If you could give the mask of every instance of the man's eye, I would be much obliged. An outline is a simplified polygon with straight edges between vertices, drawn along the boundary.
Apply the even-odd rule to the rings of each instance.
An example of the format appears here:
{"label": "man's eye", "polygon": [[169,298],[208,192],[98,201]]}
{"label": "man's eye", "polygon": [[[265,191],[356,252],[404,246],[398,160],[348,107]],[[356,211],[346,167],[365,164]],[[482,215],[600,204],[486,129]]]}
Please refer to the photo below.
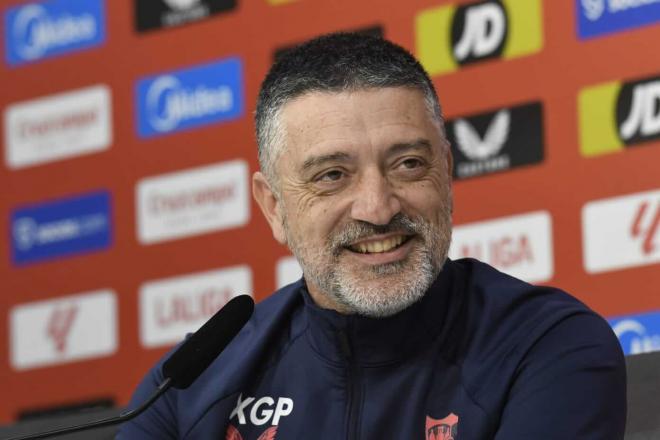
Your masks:
{"label": "man's eye", "polygon": [[319,175],[318,178],[315,180],[320,181],[331,182],[340,180],[344,175],[343,171],[337,170],[332,170]]}
{"label": "man's eye", "polygon": [[414,158],[410,158],[405,160],[400,163],[401,166],[407,169],[412,169],[417,168],[423,165],[421,160]]}

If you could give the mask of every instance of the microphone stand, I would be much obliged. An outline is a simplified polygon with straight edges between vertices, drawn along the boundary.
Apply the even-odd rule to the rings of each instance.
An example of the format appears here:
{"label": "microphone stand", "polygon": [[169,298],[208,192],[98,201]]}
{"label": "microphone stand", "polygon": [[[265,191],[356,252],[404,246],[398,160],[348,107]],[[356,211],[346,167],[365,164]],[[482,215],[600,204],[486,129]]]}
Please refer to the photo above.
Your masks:
{"label": "microphone stand", "polygon": [[119,416],[115,416],[102,419],[71,427],[66,427],[40,433],[10,438],[5,440],[32,440],[41,439],[58,435],[66,434],[94,428],[112,425],[124,422],[133,419],[142,413],[162,395],[166,391],[172,386],[172,379],[168,377],[161,383],[151,397],[135,409],[122,412]]}

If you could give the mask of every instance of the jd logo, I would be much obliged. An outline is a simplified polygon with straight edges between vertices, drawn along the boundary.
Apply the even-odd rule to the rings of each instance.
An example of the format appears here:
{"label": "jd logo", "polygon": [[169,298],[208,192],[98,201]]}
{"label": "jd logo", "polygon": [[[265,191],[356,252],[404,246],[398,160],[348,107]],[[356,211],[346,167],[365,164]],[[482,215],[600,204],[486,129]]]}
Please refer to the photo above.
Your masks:
{"label": "jd logo", "polygon": [[627,107],[629,109],[627,118],[620,125],[620,135],[623,141],[627,142],[635,139],[640,141],[652,138],[660,135],[660,80],[634,85],[630,87],[623,86],[620,101],[617,110],[617,120]]}
{"label": "jd logo", "polygon": [[452,46],[455,59],[460,65],[489,58],[499,57],[502,53],[507,34],[507,20],[504,8],[499,2],[488,1],[483,3],[459,8],[452,26]]}
{"label": "jd logo", "polygon": [[459,5],[449,4],[420,11],[415,18],[416,51],[419,59],[430,75],[443,74],[454,71],[468,64],[494,59],[511,59],[529,55],[539,52],[543,46],[543,0],[478,0],[471,3]]}
{"label": "jd logo", "polygon": [[270,422],[271,425],[277,426],[281,418],[290,415],[293,410],[294,404],[293,400],[285,397],[281,397],[276,400],[271,397],[266,396],[258,399],[254,397],[246,397],[244,400],[240,393],[235,407],[230,415],[230,420],[237,416],[239,425],[245,425],[248,421],[253,425],[259,426]]}
{"label": "jd logo", "polygon": [[583,156],[593,156],[615,152],[643,143],[660,139],[660,77],[656,77],[624,82],[619,80],[599,84],[581,89],[578,100],[580,133],[580,148]]}

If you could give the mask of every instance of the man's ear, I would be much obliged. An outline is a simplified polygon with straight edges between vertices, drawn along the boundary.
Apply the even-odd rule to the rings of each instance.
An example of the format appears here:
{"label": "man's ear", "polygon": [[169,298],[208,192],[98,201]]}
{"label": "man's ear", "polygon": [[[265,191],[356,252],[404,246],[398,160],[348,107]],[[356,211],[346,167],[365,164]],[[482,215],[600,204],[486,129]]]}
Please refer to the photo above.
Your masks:
{"label": "man's ear", "polygon": [[286,244],[286,235],[284,231],[283,222],[281,211],[283,207],[279,206],[281,202],[275,194],[266,178],[260,171],[253,173],[252,182],[252,190],[253,196],[269,224],[271,228],[274,237],[280,244]]}

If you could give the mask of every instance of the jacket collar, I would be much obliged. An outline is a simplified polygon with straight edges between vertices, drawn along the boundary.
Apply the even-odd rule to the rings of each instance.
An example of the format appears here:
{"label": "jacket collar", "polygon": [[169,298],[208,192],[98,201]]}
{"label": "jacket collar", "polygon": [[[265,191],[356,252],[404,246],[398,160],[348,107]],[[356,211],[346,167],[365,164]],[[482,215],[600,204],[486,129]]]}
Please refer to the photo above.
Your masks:
{"label": "jacket collar", "polygon": [[394,363],[407,359],[436,341],[443,328],[447,328],[453,293],[452,261],[447,260],[440,274],[421,300],[395,315],[384,318],[371,318],[358,315],[344,315],[332,310],[322,309],[314,303],[304,283],[300,289],[305,303],[305,316],[307,327],[307,336],[314,350],[327,360],[334,363],[343,364],[349,361],[365,366],[373,366]]}

